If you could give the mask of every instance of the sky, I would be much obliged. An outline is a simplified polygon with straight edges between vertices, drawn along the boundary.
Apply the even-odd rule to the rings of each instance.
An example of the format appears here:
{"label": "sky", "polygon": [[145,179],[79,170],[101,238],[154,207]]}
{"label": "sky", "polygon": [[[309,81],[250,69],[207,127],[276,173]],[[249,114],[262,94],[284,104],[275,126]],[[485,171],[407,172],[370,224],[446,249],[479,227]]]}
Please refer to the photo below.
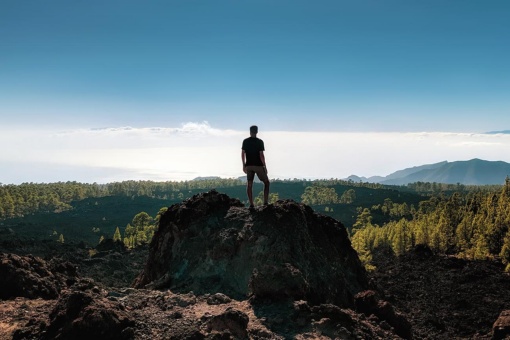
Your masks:
{"label": "sky", "polygon": [[259,125],[259,137],[265,141],[270,178],[344,178],[352,174],[362,176],[385,175],[410,166],[475,158],[510,161],[510,139],[508,134],[485,134],[510,128],[510,2],[504,0],[484,1],[461,0],[421,1],[395,0],[376,1],[228,0],[137,1],[129,0],[34,1],[2,0],[0,8],[0,183],[72,181],[103,183],[130,179],[186,180],[201,176],[241,177],[240,146],[251,124]]}

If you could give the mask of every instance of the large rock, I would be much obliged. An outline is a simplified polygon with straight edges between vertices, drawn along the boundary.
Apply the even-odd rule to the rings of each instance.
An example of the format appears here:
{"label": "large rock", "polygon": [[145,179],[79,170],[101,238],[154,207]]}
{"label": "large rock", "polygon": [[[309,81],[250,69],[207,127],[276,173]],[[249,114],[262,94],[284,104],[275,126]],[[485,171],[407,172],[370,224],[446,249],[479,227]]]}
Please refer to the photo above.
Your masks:
{"label": "large rock", "polygon": [[411,325],[407,319],[400,313],[395,311],[393,307],[389,302],[378,299],[376,291],[369,290],[358,293],[355,297],[355,310],[368,316],[374,315],[380,319],[387,322],[390,326],[394,328],[394,332],[405,339],[412,339],[412,332]]}
{"label": "large rock", "polygon": [[18,297],[53,299],[58,297],[60,290],[65,287],[74,283],[77,275],[76,271],[76,267],[67,262],[61,262],[55,261],[48,263],[42,259],[31,255],[21,256],[14,254],[0,253],[0,299],[12,299]]}
{"label": "large rock", "polygon": [[508,339],[510,336],[510,310],[505,310],[500,313],[500,314],[498,318],[495,322],[493,326],[492,331],[493,337],[491,338],[496,340],[502,339]]}
{"label": "large rock", "polygon": [[193,291],[199,294],[220,292],[240,299],[252,295],[256,298],[283,298],[304,299],[314,303],[333,303],[344,306],[353,306],[353,295],[367,288],[367,281],[364,269],[350,243],[345,227],[339,222],[331,218],[317,214],[310,207],[287,200],[255,209],[247,209],[239,200],[230,198],[213,190],[193,197],[182,203],[171,206],[161,218],[159,227],[151,243],[148,261],[143,271],[135,281],[134,286],[140,288],[167,288],[180,292]]}
{"label": "large rock", "polygon": [[125,312],[123,306],[116,302],[110,301],[102,297],[87,292],[75,291],[70,292],[65,292],[59,299],[54,309],[50,314],[50,324],[45,334],[42,339],[67,339],[126,340],[131,339],[134,337],[132,328],[135,324],[134,320]]}

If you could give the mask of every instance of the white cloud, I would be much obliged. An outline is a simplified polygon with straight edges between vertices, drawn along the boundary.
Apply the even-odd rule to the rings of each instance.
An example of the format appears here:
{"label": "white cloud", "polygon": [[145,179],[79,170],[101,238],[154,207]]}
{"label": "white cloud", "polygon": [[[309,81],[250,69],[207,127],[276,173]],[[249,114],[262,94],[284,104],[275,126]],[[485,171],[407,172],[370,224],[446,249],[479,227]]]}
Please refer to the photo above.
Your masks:
{"label": "white cloud", "polygon": [[[5,146],[0,154],[1,172],[0,182],[9,183],[73,180],[85,182],[104,182],[129,179],[182,180],[211,175],[226,177],[237,177],[242,175],[240,151],[242,140],[249,134],[245,131],[224,130],[211,127],[207,122],[197,123],[186,123],[179,127],[159,127],[141,128],[125,127],[66,131],[38,130],[10,130],[0,131],[0,142]],[[369,133],[261,131],[258,136],[265,141],[269,175],[273,178],[343,178],[353,174],[362,176],[385,175],[402,168],[443,161],[465,160],[475,158],[510,161],[510,134],[483,134],[436,132],[408,133]]]}

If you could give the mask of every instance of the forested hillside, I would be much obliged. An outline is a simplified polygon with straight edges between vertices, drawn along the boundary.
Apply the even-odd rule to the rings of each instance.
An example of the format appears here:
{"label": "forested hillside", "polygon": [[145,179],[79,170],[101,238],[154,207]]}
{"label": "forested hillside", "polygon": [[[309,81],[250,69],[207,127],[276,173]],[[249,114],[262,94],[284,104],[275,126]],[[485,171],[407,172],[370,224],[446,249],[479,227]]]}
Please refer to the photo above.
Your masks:
{"label": "forested hillside", "polygon": [[137,197],[144,196],[154,198],[166,199],[183,198],[186,191],[197,189],[204,189],[216,187],[223,187],[238,186],[242,184],[240,180],[232,179],[216,179],[210,180],[175,182],[131,181],[117,182],[106,184],[90,184],[74,182],[42,183],[24,183],[20,185],[0,185],[0,219],[18,217],[37,212],[59,212],[71,209],[71,202],[88,198],[114,196],[125,197]]}
{"label": "forested hillside", "polygon": [[[426,244],[438,253],[455,254],[475,258],[481,258],[502,256],[505,262],[510,260],[510,237],[507,233],[510,223],[508,186],[466,186],[459,184],[447,184],[418,182],[404,186],[390,186],[333,179],[312,181],[296,180],[276,180],[271,183],[271,200],[290,199],[310,205],[318,212],[338,219],[351,231],[353,244],[365,262],[370,265],[372,253],[380,248],[390,249],[397,254],[401,254],[417,244]],[[73,182],[42,184],[0,185],[0,224],[4,229],[8,228],[18,235],[63,242],[74,241],[83,241],[93,245],[106,238],[121,240],[129,247],[136,247],[148,243],[157,227],[159,215],[166,208],[198,193],[214,189],[246,202],[245,186],[240,180],[212,178],[207,180],[178,182],[129,181],[104,184],[86,184]],[[258,203],[262,201],[262,184],[254,183],[254,194]]]}
{"label": "forested hillside", "polygon": [[[352,239],[353,245],[369,268],[373,253],[379,250],[390,249],[398,256],[420,244],[428,246],[436,253],[460,256],[473,259],[489,259],[500,258],[504,264],[510,263],[510,181],[507,177],[506,185],[498,190],[490,191],[483,191],[455,192],[450,195],[439,194],[419,203],[418,207],[405,215],[394,213],[395,206],[391,203],[364,209],[360,212],[354,225]],[[372,215],[379,210],[390,217],[391,221],[379,225],[374,223]]]}
{"label": "forested hillside", "polygon": [[[19,185],[0,185],[0,225],[26,237],[46,238],[64,241],[84,241],[94,244],[103,238],[112,238],[118,228],[124,241],[127,237],[129,245],[144,243],[145,237],[149,242],[160,209],[182,201],[198,193],[214,189],[246,202],[246,187],[239,179],[223,179],[213,178],[208,180],[177,182],[129,181],[104,184],[87,184],[72,182],[43,184],[27,183]],[[290,199],[311,205],[318,211],[341,220],[348,228],[354,223],[360,207],[370,207],[375,204],[382,204],[386,198],[397,204],[415,205],[424,198],[425,192],[418,194],[408,188],[392,188],[370,183],[357,183],[333,179],[312,181],[294,179],[296,180],[276,180],[271,183],[271,200]],[[139,235],[133,232],[133,218],[140,213],[149,214],[151,223],[138,226]],[[262,184],[254,183],[255,202],[262,203]],[[382,214],[375,214],[374,218],[381,223],[388,219]]]}

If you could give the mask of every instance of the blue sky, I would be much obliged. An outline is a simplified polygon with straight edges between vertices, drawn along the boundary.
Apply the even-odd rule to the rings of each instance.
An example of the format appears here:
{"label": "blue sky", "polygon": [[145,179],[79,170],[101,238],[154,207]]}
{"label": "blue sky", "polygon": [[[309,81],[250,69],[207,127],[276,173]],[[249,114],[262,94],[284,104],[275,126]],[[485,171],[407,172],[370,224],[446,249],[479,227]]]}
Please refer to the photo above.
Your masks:
{"label": "blue sky", "polygon": [[[205,120],[212,129],[245,131],[250,124],[259,124],[261,131],[371,133],[409,133],[432,132],[478,133],[510,129],[510,2],[504,0],[486,1],[457,0],[451,1],[313,1],[287,0],[227,1],[223,0],[143,1],[122,0],[110,1],[31,1],[5,0],[0,3],[0,116],[3,129],[55,133],[79,129],[130,127],[141,129],[151,127],[179,128],[189,123],[202,125]],[[365,169],[365,175],[383,175],[386,169]],[[15,140],[11,145],[13,151],[25,142]]]}
{"label": "blue sky", "polygon": [[480,132],[510,127],[510,42],[510,3],[506,1],[226,1],[7,1],[0,3],[0,113],[7,122],[88,126],[92,127],[174,125],[190,121],[206,121],[223,128],[243,128],[253,120],[271,130],[419,131],[465,131]]}

